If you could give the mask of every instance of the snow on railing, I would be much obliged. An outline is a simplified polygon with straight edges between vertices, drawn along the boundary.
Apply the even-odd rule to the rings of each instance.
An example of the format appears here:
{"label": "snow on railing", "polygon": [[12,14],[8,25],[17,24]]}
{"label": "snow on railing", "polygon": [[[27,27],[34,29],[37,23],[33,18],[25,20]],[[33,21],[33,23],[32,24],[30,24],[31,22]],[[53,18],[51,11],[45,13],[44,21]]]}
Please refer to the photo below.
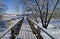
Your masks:
{"label": "snow on railing", "polygon": [[29,17],[26,17],[30,19],[28,20],[30,20],[36,25],[39,27],[40,27],[41,30],[45,33],[52,39],[54,39],[54,37],[47,31],[48,30],[44,28],[39,26],[34,20]]}
{"label": "snow on railing", "polygon": [[11,28],[15,26],[13,25],[15,25],[21,20],[23,19],[21,17],[16,23],[11,26],[6,30],[4,31],[5,32],[0,35],[0,39],[5,36],[8,32],[8,30],[9,32]]}

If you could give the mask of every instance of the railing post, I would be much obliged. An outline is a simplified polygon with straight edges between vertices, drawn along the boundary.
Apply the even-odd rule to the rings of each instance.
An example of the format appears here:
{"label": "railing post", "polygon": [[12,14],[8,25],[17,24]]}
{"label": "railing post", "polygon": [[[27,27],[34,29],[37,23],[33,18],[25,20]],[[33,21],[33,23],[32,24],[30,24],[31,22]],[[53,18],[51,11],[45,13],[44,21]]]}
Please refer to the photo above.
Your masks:
{"label": "railing post", "polygon": [[14,28],[11,28],[11,37],[8,39],[15,39],[14,32]]}
{"label": "railing post", "polygon": [[40,34],[40,27],[37,27],[37,30]]}
{"label": "railing post", "polygon": [[9,39],[15,39],[17,35],[18,35],[22,25],[24,18],[18,22],[17,25],[18,28],[15,30],[13,26],[13,28],[11,28],[11,35]]}
{"label": "railing post", "polygon": [[[42,36],[40,35],[41,36],[37,35],[36,34],[37,39],[42,39]],[[41,27],[36,27],[38,28],[36,29],[39,34],[41,29],[39,28]]]}

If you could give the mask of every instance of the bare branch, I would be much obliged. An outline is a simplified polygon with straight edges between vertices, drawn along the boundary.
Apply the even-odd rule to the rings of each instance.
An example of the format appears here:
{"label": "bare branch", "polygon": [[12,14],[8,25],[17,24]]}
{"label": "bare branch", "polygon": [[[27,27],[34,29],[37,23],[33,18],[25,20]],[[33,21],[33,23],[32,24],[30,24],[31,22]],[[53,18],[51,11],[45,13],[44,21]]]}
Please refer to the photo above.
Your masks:
{"label": "bare branch", "polygon": [[57,3],[55,5],[51,15],[48,20],[47,27],[52,17],[53,13],[59,2],[59,0],[57,0]]}

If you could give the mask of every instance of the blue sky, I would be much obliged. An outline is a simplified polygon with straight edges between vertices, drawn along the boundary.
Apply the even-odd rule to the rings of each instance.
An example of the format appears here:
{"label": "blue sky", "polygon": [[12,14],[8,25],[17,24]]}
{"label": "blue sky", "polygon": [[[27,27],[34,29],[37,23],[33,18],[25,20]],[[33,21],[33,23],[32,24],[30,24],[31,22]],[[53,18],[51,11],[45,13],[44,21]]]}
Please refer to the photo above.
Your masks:
{"label": "blue sky", "polygon": [[[7,13],[9,14],[13,14],[17,12],[14,11],[14,6],[13,8],[14,4],[13,5],[12,0],[3,0],[3,1],[8,7]],[[21,3],[19,7],[20,11],[19,9],[20,12],[18,13],[22,13],[23,8],[24,9],[22,4]],[[57,6],[60,7],[60,4]]]}
{"label": "blue sky", "polygon": [[[7,14],[14,14],[15,12],[13,6],[12,0],[3,0],[3,1],[8,7]],[[22,5],[20,3],[19,9],[20,7],[20,12],[18,13],[21,13],[22,9]]]}

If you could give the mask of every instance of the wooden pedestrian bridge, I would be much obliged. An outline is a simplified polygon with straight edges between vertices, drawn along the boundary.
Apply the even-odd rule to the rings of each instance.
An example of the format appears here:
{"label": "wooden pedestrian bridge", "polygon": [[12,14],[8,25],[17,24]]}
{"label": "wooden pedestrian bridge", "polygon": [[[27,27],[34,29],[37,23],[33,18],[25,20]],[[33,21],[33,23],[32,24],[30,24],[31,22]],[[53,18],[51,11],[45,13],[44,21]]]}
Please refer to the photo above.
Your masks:
{"label": "wooden pedestrian bridge", "polygon": [[[47,36],[48,37],[51,39],[55,39],[45,28],[39,27],[41,26],[37,24],[34,20],[29,17],[24,17],[26,18],[22,17],[20,18],[15,18],[18,19],[16,22],[9,26],[9,28],[4,31],[0,36],[0,39],[2,39],[7,36],[5,36],[9,31],[11,31],[11,35],[10,35],[9,39],[44,39],[44,37],[42,36],[45,36],[40,34],[44,32]],[[17,25],[17,27],[14,26]],[[13,20],[14,20],[14,19],[13,18]],[[16,28],[16,29],[15,30],[15,28]],[[9,37],[7,37],[7,38],[8,38]],[[47,37],[47,39],[48,39],[48,38]]]}

